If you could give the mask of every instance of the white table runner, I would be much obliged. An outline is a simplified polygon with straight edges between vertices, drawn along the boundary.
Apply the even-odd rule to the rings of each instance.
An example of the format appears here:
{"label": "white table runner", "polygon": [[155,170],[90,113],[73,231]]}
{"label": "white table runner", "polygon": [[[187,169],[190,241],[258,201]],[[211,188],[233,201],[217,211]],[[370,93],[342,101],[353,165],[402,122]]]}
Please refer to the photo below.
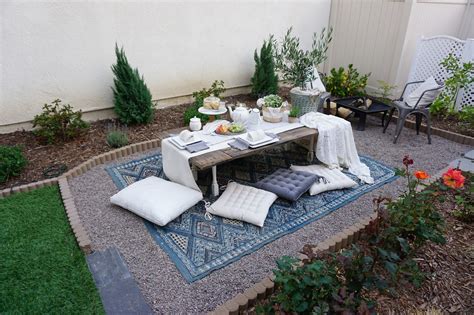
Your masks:
{"label": "white table runner", "polygon": [[[169,139],[163,139],[161,143],[163,164],[163,169],[166,176],[172,181],[196,190],[200,191],[200,189],[196,183],[189,163],[189,159],[196,156],[219,150],[225,149],[229,147],[228,142],[232,141],[235,136],[224,136],[207,134],[203,131],[196,132],[201,139],[209,145],[209,149],[201,151],[195,153],[191,153],[186,150],[181,150],[171,143]],[[286,123],[288,122],[275,123],[261,122],[261,129],[277,134],[287,131],[303,127],[303,125],[299,123]]]}

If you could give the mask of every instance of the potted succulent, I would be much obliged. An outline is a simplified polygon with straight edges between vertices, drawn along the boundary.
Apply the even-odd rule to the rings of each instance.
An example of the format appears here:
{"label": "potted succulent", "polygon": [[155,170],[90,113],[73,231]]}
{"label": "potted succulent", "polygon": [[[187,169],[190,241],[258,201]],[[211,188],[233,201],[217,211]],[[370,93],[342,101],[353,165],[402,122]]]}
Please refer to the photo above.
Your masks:
{"label": "potted succulent", "polygon": [[282,120],[283,115],[282,110],[282,106],[285,104],[280,96],[274,94],[270,94],[258,100],[257,103],[258,106],[262,106],[263,118],[265,121],[274,123],[283,121]]}
{"label": "potted succulent", "polygon": [[297,107],[295,107],[293,106],[290,111],[288,115],[288,122],[290,123],[294,123],[299,122],[299,118],[300,109]]}
{"label": "potted succulent", "polygon": [[274,40],[274,55],[276,68],[281,72],[283,79],[293,86],[290,92],[291,104],[295,107],[300,107],[300,115],[310,111],[317,111],[320,104],[319,93],[321,92],[317,89],[312,87],[312,81],[316,79],[317,66],[327,59],[327,54],[328,46],[332,39],[332,27],[327,32],[324,28],[319,36],[314,32],[312,45],[310,50],[303,50],[300,46],[300,42],[299,38],[292,35],[292,27],[287,32],[280,45]]}

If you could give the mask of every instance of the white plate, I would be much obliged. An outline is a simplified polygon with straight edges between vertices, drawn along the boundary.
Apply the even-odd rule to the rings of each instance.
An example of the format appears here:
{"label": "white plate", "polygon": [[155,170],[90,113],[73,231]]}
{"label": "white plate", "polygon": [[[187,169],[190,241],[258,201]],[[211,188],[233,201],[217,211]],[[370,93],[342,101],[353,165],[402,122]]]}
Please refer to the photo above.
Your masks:
{"label": "white plate", "polygon": [[218,110],[206,109],[208,108],[200,107],[198,109],[199,113],[207,115],[219,115],[224,114],[227,112],[227,108],[225,106],[221,106]]}
{"label": "white plate", "polygon": [[172,137],[171,140],[175,142],[177,144],[182,147],[186,147],[184,146],[198,142],[202,140],[201,138],[195,135],[193,140],[186,142],[182,141],[179,137],[179,136]]}
{"label": "white plate", "polygon": [[279,138],[271,138],[271,140],[266,142],[255,145],[249,145],[250,148],[256,148],[268,145],[269,144],[274,143],[279,141]]}
{"label": "white plate", "polygon": [[249,134],[247,133],[245,134],[237,136],[239,137],[246,142],[250,146],[254,146],[267,142],[271,141],[273,138],[267,135],[265,135],[262,139],[255,141],[250,141],[247,136]]}

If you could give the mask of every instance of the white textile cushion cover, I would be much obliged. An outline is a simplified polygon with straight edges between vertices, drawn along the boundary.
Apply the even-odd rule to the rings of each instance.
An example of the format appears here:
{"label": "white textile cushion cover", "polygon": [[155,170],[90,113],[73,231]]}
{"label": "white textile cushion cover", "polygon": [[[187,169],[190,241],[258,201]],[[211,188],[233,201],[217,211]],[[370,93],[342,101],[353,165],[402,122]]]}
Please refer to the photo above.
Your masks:
{"label": "white textile cushion cover", "polygon": [[207,210],[208,212],[225,218],[243,221],[262,227],[270,207],[277,198],[275,194],[267,191],[244,185],[239,184],[231,181],[223,193]]}
{"label": "white textile cushion cover", "polygon": [[114,195],[110,199],[111,203],[126,209],[158,225],[163,226],[173,220],[198,202],[203,198],[202,193],[182,185],[171,182],[157,177],[152,176],[134,183]]}
{"label": "white textile cushion cover", "polygon": [[291,168],[293,170],[307,172],[315,174],[324,177],[326,180],[326,182],[322,181],[318,181],[311,186],[309,191],[310,195],[315,195],[327,191],[354,187],[358,184],[338,169],[331,169],[323,165],[318,165],[298,166],[292,165]]}
{"label": "white textile cushion cover", "polygon": [[[424,91],[431,89],[439,88],[440,86],[435,80],[432,76],[431,76],[418,86],[419,87],[409,94],[405,100],[406,104],[411,107],[414,107]],[[442,90],[437,90],[431,91],[425,93],[422,98],[418,104],[417,109],[418,107],[422,108],[430,104],[434,101],[441,91]]]}

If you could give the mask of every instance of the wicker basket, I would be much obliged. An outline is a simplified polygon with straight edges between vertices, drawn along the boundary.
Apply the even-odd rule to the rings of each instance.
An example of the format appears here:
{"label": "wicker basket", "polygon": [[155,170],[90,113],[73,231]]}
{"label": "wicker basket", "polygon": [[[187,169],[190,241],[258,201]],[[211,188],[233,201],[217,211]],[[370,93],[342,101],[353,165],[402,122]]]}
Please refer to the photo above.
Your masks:
{"label": "wicker basket", "polygon": [[299,108],[299,116],[303,115],[309,112],[318,112],[321,102],[319,90],[315,91],[307,90],[302,90],[299,88],[293,88],[290,92],[291,103],[293,107]]}

